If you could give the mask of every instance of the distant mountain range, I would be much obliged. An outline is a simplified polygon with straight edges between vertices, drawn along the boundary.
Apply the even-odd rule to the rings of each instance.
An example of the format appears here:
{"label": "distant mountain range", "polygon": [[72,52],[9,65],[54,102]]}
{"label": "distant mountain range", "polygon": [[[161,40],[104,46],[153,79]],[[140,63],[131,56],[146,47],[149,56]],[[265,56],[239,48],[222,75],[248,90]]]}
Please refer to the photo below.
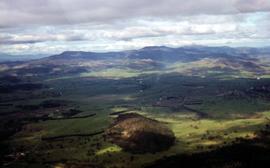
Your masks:
{"label": "distant mountain range", "polygon": [[132,76],[144,73],[168,73],[175,72],[186,75],[207,76],[222,76],[226,75],[248,77],[262,77],[270,74],[270,47],[260,48],[238,47],[240,48],[222,47],[192,46],[188,46],[176,48],[172,48],[164,46],[154,46],[150,47],[146,47],[141,49],[124,51],[99,53],[95,52],[73,51],[66,51],[60,54],[47,57],[41,55],[35,56],[17,56],[19,59],[13,56],[5,55],[0,58],[3,60],[8,57],[13,57],[9,61],[14,60],[23,60],[23,62],[13,63],[12,62],[0,64],[0,72],[21,75],[45,76],[82,75],[98,76],[107,75],[113,76],[114,75],[124,74],[127,76]]}
{"label": "distant mountain range", "polygon": [[92,59],[94,60],[116,58],[142,59],[148,59],[168,61],[183,60],[190,60],[197,59],[203,57],[240,57],[262,55],[266,54],[270,54],[270,47],[259,48],[241,47],[237,48],[225,47],[227,46],[222,47],[218,47],[196,46],[189,46],[176,48],[172,48],[164,46],[152,46],[150,47],[145,47],[141,49],[137,50],[133,50],[118,52],[113,52],[99,53],[93,52],[71,51],[66,51],[60,54],[49,57],[49,59]]}
{"label": "distant mountain range", "polygon": [[207,57],[212,56],[216,57],[237,56],[268,54],[270,53],[270,47],[257,48],[247,47],[241,47],[235,48],[223,46],[219,47],[215,47],[201,46],[196,45],[192,46],[187,46],[176,48],[172,48],[164,46],[151,46],[136,50],[132,50],[115,52],[106,52],[102,53],[96,52],[74,51],[66,51],[62,53],[57,55],[49,56],[44,54],[40,54],[36,55],[35,54],[29,55],[14,55],[0,52],[0,61],[26,61],[44,58],[49,59],[91,59],[95,60],[117,58],[129,58],[148,59],[161,60],[172,61],[181,59],[184,60],[197,59],[194,57]]}

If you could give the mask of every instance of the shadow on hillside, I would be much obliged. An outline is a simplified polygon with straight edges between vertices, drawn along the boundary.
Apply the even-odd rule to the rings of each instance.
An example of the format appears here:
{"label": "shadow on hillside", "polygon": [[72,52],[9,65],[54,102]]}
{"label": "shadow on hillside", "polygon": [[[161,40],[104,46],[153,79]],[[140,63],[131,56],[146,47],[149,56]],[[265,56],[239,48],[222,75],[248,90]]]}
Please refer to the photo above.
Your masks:
{"label": "shadow on hillside", "polygon": [[[252,168],[256,167],[261,168],[265,168],[269,166],[270,162],[270,158],[269,131],[265,132],[264,131],[264,135],[251,140],[240,140],[239,142],[210,151],[192,154],[188,155],[189,154],[181,154],[169,157],[164,158],[144,167],[147,168],[179,168],[177,167],[185,168],[189,168],[193,167],[198,168],[209,168],[207,167],[216,168]],[[266,139],[266,133],[268,136]]]}

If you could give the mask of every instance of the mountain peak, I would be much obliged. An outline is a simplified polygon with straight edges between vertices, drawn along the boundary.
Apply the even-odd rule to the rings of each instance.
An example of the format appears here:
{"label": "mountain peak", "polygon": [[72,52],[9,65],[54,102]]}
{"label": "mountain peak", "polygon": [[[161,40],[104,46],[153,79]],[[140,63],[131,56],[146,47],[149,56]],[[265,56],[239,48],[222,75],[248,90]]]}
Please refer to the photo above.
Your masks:
{"label": "mountain peak", "polygon": [[167,50],[172,49],[172,48],[165,46],[147,46],[141,49],[142,50]]}

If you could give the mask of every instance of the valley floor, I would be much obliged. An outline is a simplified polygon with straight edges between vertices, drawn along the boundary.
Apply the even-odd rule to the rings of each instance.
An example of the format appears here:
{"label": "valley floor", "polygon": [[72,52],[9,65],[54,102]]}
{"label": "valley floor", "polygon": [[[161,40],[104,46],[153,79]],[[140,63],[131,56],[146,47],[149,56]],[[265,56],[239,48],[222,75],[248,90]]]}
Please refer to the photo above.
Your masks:
{"label": "valley floor", "polygon": [[[1,102],[2,109],[0,115],[2,123],[1,129],[2,135],[1,140],[1,164],[5,167],[53,167],[57,168],[72,167],[136,168],[148,166],[160,159],[183,154],[191,154],[209,151],[214,151],[219,148],[258,138],[260,131],[269,129],[270,111],[270,92],[267,78],[259,80],[246,78],[238,79],[222,80],[213,78],[189,77],[172,73],[164,75],[143,75],[136,77],[127,77],[119,79],[88,77],[43,80],[39,82],[47,86],[41,89],[17,91],[9,95],[9,100]],[[176,143],[169,149],[158,153],[134,154],[125,151],[118,146],[106,140],[103,133],[110,125],[116,116],[125,113],[137,113],[164,123],[172,130],[176,137]],[[30,91],[32,95],[28,98]]]}

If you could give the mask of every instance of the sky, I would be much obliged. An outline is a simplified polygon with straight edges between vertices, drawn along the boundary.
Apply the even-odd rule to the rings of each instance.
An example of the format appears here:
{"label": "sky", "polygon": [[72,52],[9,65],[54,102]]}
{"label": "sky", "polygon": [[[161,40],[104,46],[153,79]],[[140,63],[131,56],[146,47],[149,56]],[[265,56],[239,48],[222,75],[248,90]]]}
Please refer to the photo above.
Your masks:
{"label": "sky", "polygon": [[53,54],[60,53],[64,51],[94,51],[99,52],[114,51],[136,49],[148,46],[163,46],[176,47],[190,45],[229,46],[236,47],[241,46],[260,47],[269,46],[270,38],[270,0],[135,0],[24,0],[0,0],[0,52],[11,54]]}

